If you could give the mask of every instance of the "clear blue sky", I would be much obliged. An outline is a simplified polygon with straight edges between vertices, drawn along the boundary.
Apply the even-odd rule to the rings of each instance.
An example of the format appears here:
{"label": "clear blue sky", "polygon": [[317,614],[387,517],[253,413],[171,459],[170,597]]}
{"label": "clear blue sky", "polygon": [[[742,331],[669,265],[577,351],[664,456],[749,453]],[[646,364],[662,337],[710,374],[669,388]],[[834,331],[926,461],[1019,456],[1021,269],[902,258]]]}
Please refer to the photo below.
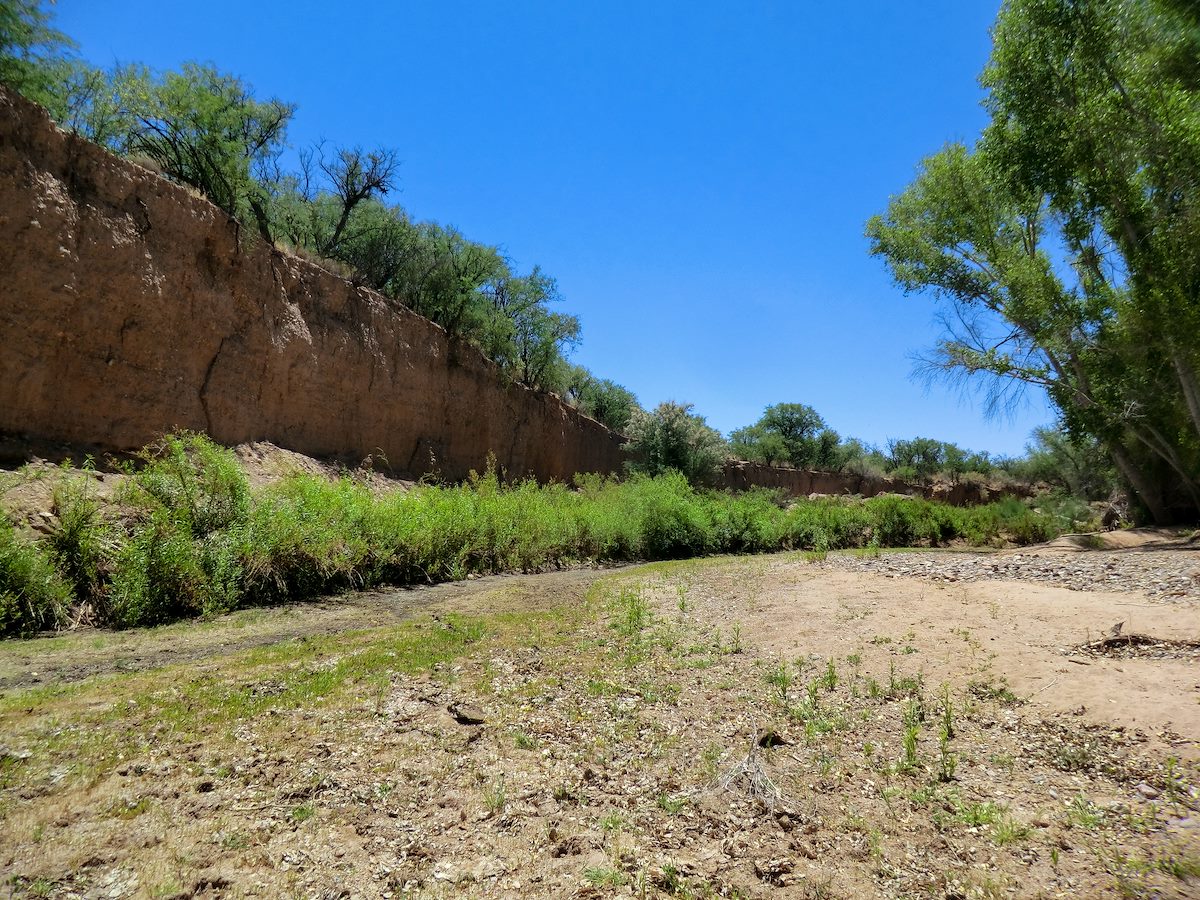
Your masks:
{"label": "clear blue sky", "polygon": [[989,33],[1000,0],[870,0],[853,4],[798,2],[460,2],[348,3],[209,0],[205,2],[58,0],[57,22],[93,64],[140,61],[162,69],[189,60],[210,61],[252,83],[260,97],[277,96],[300,106],[289,135],[298,146],[324,136],[334,143],[394,146],[403,161],[399,200],[413,216],[456,225],[471,239],[497,244],[524,269],[537,263],[558,279],[567,310],[582,319],[584,340],[574,360],[633,389],[646,406],[668,399],[689,401],[722,432],[753,422],[771,402],[808,402],[838,431],[875,443],[920,434],[995,452],[1018,453],[1032,428],[1053,418],[1037,394],[1009,420],[987,421],[980,404],[955,388],[912,380],[913,356],[931,345],[938,331],[931,298],[902,296],[867,250],[863,223],[911,180],[919,159],[951,140],[972,140],[985,122],[976,78],[989,52]]}

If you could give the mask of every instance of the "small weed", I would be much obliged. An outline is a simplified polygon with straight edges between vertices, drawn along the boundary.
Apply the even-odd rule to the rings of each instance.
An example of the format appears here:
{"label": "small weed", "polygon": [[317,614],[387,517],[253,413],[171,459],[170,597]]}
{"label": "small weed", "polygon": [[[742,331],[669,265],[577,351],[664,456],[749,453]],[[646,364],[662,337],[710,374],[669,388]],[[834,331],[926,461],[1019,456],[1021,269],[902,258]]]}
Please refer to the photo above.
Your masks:
{"label": "small weed", "polygon": [[968,690],[971,695],[980,700],[999,702],[1004,705],[1018,705],[1023,702],[1008,687],[1006,679],[1002,678],[999,683],[982,680],[974,680],[969,683]]}
{"label": "small weed", "polygon": [[1015,767],[1015,759],[1012,754],[1004,753],[998,753],[989,757],[990,761],[999,768],[1003,769],[1011,773]]}
{"label": "small weed", "polygon": [[617,632],[628,638],[639,637],[651,622],[652,618],[649,602],[640,587],[632,588],[622,588],[619,594],[617,604],[618,608],[617,619],[615,625]]}
{"label": "small weed", "polygon": [[904,708],[902,715],[903,721],[906,726],[917,726],[925,722],[926,714],[922,698],[919,695],[911,698]]}
{"label": "small weed", "polygon": [[989,801],[984,801],[973,803],[964,803],[955,800],[955,819],[962,824],[975,827],[995,825],[1004,818],[1005,812],[1003,808]]}
{"label": "small weed", "polygon": [[578,803],[579,798],[578,791],[567,783],[562,783],[555,786],[552,791],[552,796],[555,801],[561,804],[574,803]]}
{"label": "small weed", "polygon": [[953,703],[949,685],[944,685],[941,697],[941,708],[942,730],[947,741],[955,736]]}
{"label": "small weed", "polygon": [[743,652],[742,631],[741,626],[739,622],[734,622],[732,627],[730,644],[725,648],[725,652],[729,654],[739,654]]}
{"label": "small weed", "polygon": [[249,837],[245,834],[241,832],[229,832],[224,835],[221,840],[221,846],[226,849],[235,851],[246,849],[250,843]]}
{"label": "small weed", "polygon": [[835,690],[839,680],[833,660],[832,659],[827,662],[826,670],[821,677],[821,682],[827,691],[831,692]]}
{"label": "small weed", "polygon": [[292,819],[296,824],[300,824],[314,817],[316,811],[314,805],[310,803],[297,806],[292,809],[290,814]]}
{"label": "small weed", "polygon": [[483,798],[485,807],[490,814],[494,816],[502,813],[507,803],[507,793],[504,775],[500,774],[494,778],[490,784],[484,789]]}
{"label": "small weed", "polygon": [[1103,823],[1104,814],[1096,805],[1092,803],[1081,793],[1074,798],[1067,807],[1067,820],[1072,827],[1076,827],[1086,830],[1092,830],[1099,827]]}
{"label": "small weed", "polygon": [[598,823],[601,829],[606,832],[614,832],[623,830],[626,824],[625,819],[618,813],[614,812],[606,815],[600,819]]}
{"label": "small weed", "polygon": [[950,735],[944,724],[939,733],[939,756],[937,777],[939,781],[948,782],[953,781],[957,767],[957,756],[951,752],[949,748]]}
{"label": "small weed", "polygon": [[1154,864],[1157,869],[1180,880],[1187,880],[1200,879],[1200,856],[1186,853],[1181,855],[1172,855],[1158,859]]}
{"label": "small weed", "polygon": [[1030,827],[1013,819],[1006,813],[995,825],[993,831],[993,839],[998,846],[1005,846],[1022,841],[1030,834]]}
{"label": "small weed", "polygon": [[711,743],[706,746],[701,755],[701,759],[703,766],[705,772],[710,779],[716,776],[719,769],[720,760],[724,754],[724,748],[719,744],[715,743]]}
{"label": "small weed", "polygon": [[795,679],[791,670],[786,664],[781,662],[774,668],[770,670],[763,676],[766,683],[775,690],[777,703],[786,708],[788,704],[788,693]]}
{"label": "small weed", "polygon": [[1094,744],[1087,742],[1074,743],[1070,742],[1065,742],[1056,746],[1051,756],[1052,765],[1064,772],[1082,772],[1091,770],[1094,765]]}
{"label": "small weed", "polygon": [[918,754],[918,746],[919,726],[914,724],[906,727],[903,736],[903,755],[900,762],[900,771],[907,773],[914,773],[919,763]]}
{"label": "small weed", "polygon": [[151,806],[151,800],[147,797],[143,797],[135,801],[128,800],[113,805],[111,809],[111,814],[113,817],[127,820],[135,818],[141,815],[149,810]]}
{"label": "small weed", "polygon": [[592,886],[598,888],[615,888],[623,886],[628,883],[628,878],[624,873],[611,867],[591,867],[584,870],[584,879]]}
{"label": "small weed", "polygon": [[886,696],[893,700],[908,696],[912,696],[920,692],[923,686],[923,677],[919,674],[915,676],[898,676],[894,660],[889,660],[889,682]]}
{"label": "small weed", "polygon": [[523,730],[517,730],[513,736],[515,749],[526,750],[534,750],[537,746],[537,742],[535,738],[531,736]]}
{"label": "small weed", "polygon": [[665,794],[660,794],[657,799],[657,806],[669,815],[675,815],[682,811],[688,804],[688,797],[681,795],[677,795],[673,796]]}

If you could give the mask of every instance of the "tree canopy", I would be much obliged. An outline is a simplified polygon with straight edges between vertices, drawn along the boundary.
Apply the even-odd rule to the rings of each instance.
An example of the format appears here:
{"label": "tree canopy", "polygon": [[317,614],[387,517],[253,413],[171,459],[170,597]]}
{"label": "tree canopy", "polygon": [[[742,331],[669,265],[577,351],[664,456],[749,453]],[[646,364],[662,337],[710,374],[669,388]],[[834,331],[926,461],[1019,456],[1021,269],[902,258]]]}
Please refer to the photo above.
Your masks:
{"label": "tree canopy", "polygon": [[636,408],[632,413],[628,427],[629,447],[632,452],[631,469],[653,476],[672,470],[680,472],[692,483],[702,483],[716,475],[726,457],[726,445],[719,432],[707,425],[705,418],[695,413],[691,403],[663,402],[652,413]]}
{"label": "tree canopy", "polygon": [[1068,433],[1078,440],[1097,439],[1148,514],[1158,523],[1200,515],[1200,397],[1195,372],[1200,363],[1200,85],[1200,29],[1189,5],[1151,0],[1008,0],[995,23],[993,54],[983,76],[991,122],[976,146],[951,145],[925,160],[915,181],[866,226],[874,254],[881,255],[904,290],[930,292],[945,304],[947,330],[929,363],[948,374],[992,376],[992,402],[1004,402],[1014,384],[1045,387]]}

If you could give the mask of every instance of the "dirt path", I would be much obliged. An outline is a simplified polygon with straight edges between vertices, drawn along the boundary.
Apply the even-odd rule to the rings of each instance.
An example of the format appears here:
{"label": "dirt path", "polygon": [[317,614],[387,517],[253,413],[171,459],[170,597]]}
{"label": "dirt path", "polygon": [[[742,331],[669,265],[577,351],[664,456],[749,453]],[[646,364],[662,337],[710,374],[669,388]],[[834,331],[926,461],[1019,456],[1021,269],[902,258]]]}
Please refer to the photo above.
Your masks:
{"label": "dirt path", "polygon": [[[217,622],[119,634],[93,632],[0,647],[0,735],[0,868],[14,897],[125,897],[739,897],[743,898],[1200,896],[1200,604],[1175,591],[1149,596],[1134,583],[1144,562],[1117,568],[1131,576],[1105,592],[984,576],[1011,572],[1012,558],[922,553],[818,560],[796,555],[706,560],[491,579],[240,614]],[[1048,568],[1059,581],[1090,562]]]}
{"label": "dirt path", "polygon": [[577,599],[599,578],[618,569],[583,568],[532,575],[498,575],[457,582],[394,589],[355,592],[314,602],[247,610],[209,622],[186,622],[157,628],[126,631],[81,628],[63,635],[31,640],[0,641],[0,693],[15,688],[70,683],[98,675],[144,671],[273,645],[286,641],[394,625],[424,615],[461,611],[479,614],[520,610],[526,598],[538,602]]}

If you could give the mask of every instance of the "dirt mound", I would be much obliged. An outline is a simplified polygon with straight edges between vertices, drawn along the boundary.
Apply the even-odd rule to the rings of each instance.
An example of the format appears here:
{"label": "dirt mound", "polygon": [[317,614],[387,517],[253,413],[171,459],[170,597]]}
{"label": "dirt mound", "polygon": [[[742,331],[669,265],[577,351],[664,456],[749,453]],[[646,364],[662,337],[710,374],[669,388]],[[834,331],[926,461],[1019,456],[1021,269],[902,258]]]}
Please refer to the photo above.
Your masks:
{"label": "dirt mound", "polygon": [[409,488],[416,482],[392,476],[387,470],[386,460],[376,460],[371,455],[352,468],[340,462],[318,459],[280,447],[267,441],[256,441],[237,445],[232,449],[253,487],[259,487],[276,482],[290,475],[299,474],[323,477],[333,479],[348,476],[367,484],[379,494],[392,490]]}
{"label": "dirt mound", "polygon": [[1024,552],[1034,554],[1043,549],[1054,551],[1079,551],[1141,549],[1178,549],[1198,546],[1195,529],[1182,529],[1144,527],[1083,534],[1066,534],[1040,547],[1027,548]]}

